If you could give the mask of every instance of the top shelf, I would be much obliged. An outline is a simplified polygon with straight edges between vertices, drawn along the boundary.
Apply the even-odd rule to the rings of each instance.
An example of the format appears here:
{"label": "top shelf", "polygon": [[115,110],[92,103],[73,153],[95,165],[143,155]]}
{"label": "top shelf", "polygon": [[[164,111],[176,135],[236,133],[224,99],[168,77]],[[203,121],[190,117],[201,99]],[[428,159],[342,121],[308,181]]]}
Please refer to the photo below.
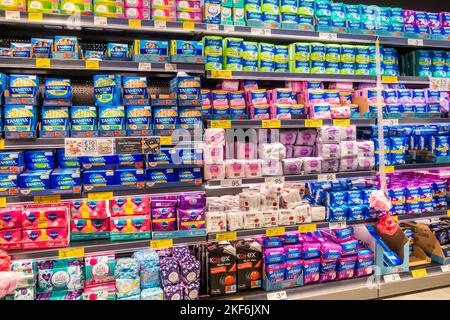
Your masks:
{"label": "top shelf", "polygon": [[[26,12],[0,11],[0,25],[7,25],[12,24],[16,27],[31,29],[43,29],[54,28],[70,30],[92,31],[99,30],[110,32],[124,31],[128,33],[145,34],[151,33],[178,36],[182,35],[186,36],[215,35],[226,36],[230,35],[261,40],[266,39],[285,41],[313,41],[347,43],[374,44],[379,36],[380,45],[418,47],[443,48],[450,48],[450,36],[446,39],[439,40],[424,38],[420,38],[418,34],[413,38],[402,37],[400,33],[392,33],[392,36],[378,35],[368,29],[366,33],[357,34],[340,32],[340,29],[324,32],[308,30],[307,26],[303,29],[263,28],[259,27],[216,25],[201,23],[155,21],[118,18],[110,18],[91,16],[74,17],[70,15],[48,14],[30,14]],[[428,37],[431,35],[423,35]]]}

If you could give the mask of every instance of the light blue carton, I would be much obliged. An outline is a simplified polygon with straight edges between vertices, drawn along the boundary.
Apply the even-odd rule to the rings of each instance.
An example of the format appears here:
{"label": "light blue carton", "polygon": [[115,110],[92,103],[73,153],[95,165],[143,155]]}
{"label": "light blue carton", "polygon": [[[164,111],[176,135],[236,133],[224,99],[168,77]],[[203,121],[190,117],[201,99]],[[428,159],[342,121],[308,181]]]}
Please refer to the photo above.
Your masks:
{"label": "light blue carton", "polygon": [[122,97],[121,88],[121,83],[122,83],[120,75],[108,74],[110,75],[94,75],[94,90],[95,106],[117,106],[121,105],[121,95]]}
{"label": "light blue carton", "polygon": [[127,130],[148,130],[152,129],[152,114],[150,106],[127,106],[126,108]]}
{"label": "light blue carton", "polygon": [[140,62],[167,62],[169,54],[169,41],[151,40],[135,40],[134,44],[132,60]]}
{"label": "light blue carton", "polygon": [[12,42],[10,45],[11,45],[12,55],[13,57],[30,58],[31,54],[31,44],[27,43],[16,43]]}
{"label": "light blue carton", "polygon": [[107,45],[106,58],[107,60],[111,60],[122,61],[130,60],[130,53],[129,46],[128,44],[112,43],[108,43]]}
{"label": "light blue carton", "polygon": [[122,79],[123,93],[124,103],[127,100],[143,100],[148,99],[148,88],[147,79],[145,76],[141,77],[131,76],[124,76]]}
{"label": "light blue carton", "polygon": [[26,151],[24,155],[26,169],[29,170],[44,170],[53,169],[55,161],[54,160],[54,155],[52,151]]}
{"label": "light blue carton", "polygon": [[19,175],[19,189],[26,189],[31,191],[46,190],[51,189],[50,176],[52,170],[27,170]]}
{"label": "light blue carton", "polygon": [[70,108],[71,116],[71,130],[76,131],[90,131],[97,130],[98,127],[97,108],[93,106],[73,106]]}
{"label": "light blue carton", "polygon": [[4,124],[6,132],[16,132],[33,131],[36,129],[37,117],[37,107],[29,105],[4,105]]}
{"label": "light blue carton", "polygon": [[361,13],[360,15],[361,10],[359,5],[344,4],[344,10],[346,18],[347,23],[347,27],[350,29],[360,29],[361,27]]}
{"label": "light blue carton", "polygon": [[69,107],[42,107],[41,116],[41,130],[44,132],[51,131],[49,132],[58,131],[67,131],[69,128]]}
{"label": "light blue carton", "polygon": [[338,27],[345,28],[346,26],[346,17],[345,15],[343,3],[332,3],[334,2],[330,3],[330,14],[331,26],[334,27]]}
{"label": "light blue carton", "polygon": [[9,88],[11,97],[35,97],[39,90],[39,80],[38,76],[34,75],[9,75]]}
{"label": "light blue carton", "polygon": [[125,108],[122,106],[100,106],[99,111],[99,130],[109,131],[110,130],[125,130]]}
{"label": "light blue carton", "polygon": [[68,168],[64,169],[60,168],[52,171],[50,178],[51,182],[51,189],[64,190],[72,190],[77,189],[81,192],[81,185],[80,170],[73,168]]}
{"label": "light blue carton", "polygon": [[193,63],[202,61],[203,53],[203,42],[201,41],[172,40],[170,42],[170,54],[171,58],[170,58],[172,62],[189,62]]}
{"label": "light blue carton", "polygon": [[69,79],[45,78],[45,82],[44,97],[46,99],[72,99],[71,80]]}

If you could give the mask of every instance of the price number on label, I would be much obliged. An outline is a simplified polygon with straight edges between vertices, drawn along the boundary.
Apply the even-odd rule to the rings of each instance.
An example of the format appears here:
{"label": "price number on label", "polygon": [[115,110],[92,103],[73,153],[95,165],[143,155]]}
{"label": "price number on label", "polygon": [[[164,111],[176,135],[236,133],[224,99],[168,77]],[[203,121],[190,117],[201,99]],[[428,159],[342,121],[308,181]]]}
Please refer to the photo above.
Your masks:
{"label": "price number on label", "polygon": [[317,230],[317,225],[315,224],[309,224],[305,225],[301,225],[298,227],[298,231],[302,233],[311,232],[313,232]]}
{"label": "price number on label", "polygon": [[265,183],[268,184],[284,184],[285,180],[285,178],[283,177],[266,177],[265,179]]}
{"label": "price number on label", "polygon": [[219,31],[219,25],[217,24],[206,24],[206,30],[209,31]]}
{"label": "price number on label", "polygon": [[323,32],[319,33],[319,39],[328,40],[337,40],[337,34],[335,33],[326,33]]}
{"label": "price number on label", "polygon": [[391,282],[400,281],[401,279],[400,275],[398,274],[388,274],[390,275],[385,275],[383,276],[384,280],[384,282],[388,283]]}
{"label": "price number on label", "polygon": [[177,70],[177,66],[176,64],[166,63],[165,66],[165,71],[172,72],[176,72]]}
{"label": "price number on label", "polygon": [[139,71],[151,71],[152,69],[151,63],[139,63],[138,68]]}
{"label": "price number on label", "polygon": [[212,120],[211,123],[211,128],[218,128],[227,129],[231,128],[231,120]]}
{"label": "price number on label", "polygon": [[285,234],[285,228],[283,227],[279,227],[275,228],[272,228],[266,229],[266,236],[280,236]]}
{"label": "price number on label", "polygon": [[341,229],[346,227],[346,222],[344,221],[342,222],[330,222],[329,225],[329,229]]}
{"label": "price number on label", "polygon": [[5,20],[20,21],[20,12],[18,11],[5,11]]}
{"label": "price number on label", "polygon": [[150,243],[150,248],[153,249],[160,249],[169,248],[173,247],[173,239],[162,239],[160,240],[151,240]]}
{"label": "price number on label", "polygon": [[227,188],[238,187],[242,187],[242,179],[224,179],[222,180],[221,181],[221,187]]}
{"label": "price number on label", "polygon": [[281,128],[281,120],[262,120],[262,128],[266,129],[273,128]]}
{"label": "price number on label", "polygon": [[167,27],[166,21],[155,21],[154,24],[155,29],[158,29],[165,30]]}
{"label": "price number on label", "polygon": [[383,123],[382,121],[383,126],[395,126],[399,124],[398,119],[383,119]]}
{"label": "price number on label", "polygon": [[424,45],[423,40],[424,39],[416,39],[410,38],[406,41],[408,41],[408,45],[415,46],[422,46]]}
{"label": "price number on label", "polygon": [[236,240],[237,238],[237,233],[235,232],[227,232],[223,233],[217,233],[216,236],[216,240],[219,241],[227,241]]}
{"label": "price number on label", "polygon": [[101,26],[107,26],[108,24],[108,22],[107,17],[99,17],[95,16],[94,19],[94,25]]}
{"label": "price number on label", "polygon": [[286,291],[278,291],[276,292],[272,292],[267,294],[267,300],[287,300],[287,296]]}
{"label": "price number on label", "polygon": [[334,173],[331,173],[327,174],[319,174],[317,180],[320,182],[335,181],[336,179],[336,174]]}
{"label": "price number on label", "polygon": [[68,258],[83,257],[85,253],[85,251],[83,247],[80,247],[76,248],[72,248],[60,249],[59,252],[59,258]]}

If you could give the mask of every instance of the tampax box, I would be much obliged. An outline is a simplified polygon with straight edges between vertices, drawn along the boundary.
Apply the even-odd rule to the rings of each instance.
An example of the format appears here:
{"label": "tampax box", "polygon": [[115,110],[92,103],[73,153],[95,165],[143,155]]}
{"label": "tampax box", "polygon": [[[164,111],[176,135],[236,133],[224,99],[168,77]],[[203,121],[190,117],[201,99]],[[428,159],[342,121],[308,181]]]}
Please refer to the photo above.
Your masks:
{"label": "tampax box", "polygon": [[66,169],[56,169],[52,171],[51,176],[51,189],[66,190],[72,190],[75,192],[81,191],[81,174],[79,169],[68,168]]}
{"label": "tampax box", "polygon": [[0,172],[3,173],[21,173],[24,169],[24,155],[22,151],[18,152],[0,152]]}
{"label": "tampax box", "polygon": [[118,169],[142,169],[143,167],[143,163],[144,157],[142,154],[128,155],[121,154],[117,155],[117,157],[118,161],[117,166]]}
{"label": "tampax box", "polygon": [[10,194],[14,194],[18,192],[17,187],[18,189],[18,179],[19,175],[15,174],[4,173],[0,173],[0,192],[7,192]]}
{"label": "tampax box", "polygon": [[118,161],[118,157],[119,156],[116,155],[112,156],[103,156],[83,157],[79,157],[80,164],[83,169],[112,169],[116,167],[117,167]]}
{"label": "tampax box", "polygon": [[117,169],[114,171],[115,177],[115,184],[120,185],[133,185],[137,184],[137,186],[141,185],[143,188],[145,179],[144,176],[144,169]]}
{"label": "tampax box", "polygon": [[63,205],[50,205],[47,204],[43,205],[37,205],[27,206],[23,208],[22,213],[22,229],[34,229],[57,228],[62,228],[68,226],[68,210],[67,206]]}
{"label": "tampax box", "polygon": [[201,85],[199,77],[187,76],[178,76],[170,81],[170,93],[177,93],[178,99],[185,100],[195,100],[200,99],[200,95]]}
{"label": "tampax box", "polygon": [[4,105],[4,130],[7,132],[14,132],[33,131],[36,129],[37,117],[37,107],[30,105]]}
{"label": "tampax box", "polygon": [[42,190],[48,190],[51,188],[50,179],[51,170],[28,170],[19,175],[19,187],[22,189],[28,189],[29,191]]}
{"label": "tampax box", "polygon": [[25,161],[26,169],[31,170],[46,170],[53,169],[54,167],[54,156],[52,151],[26,151],[25,154]]}
{"label": "tampax box", "polygon": [[225,242],[212,243],[207,246],[207,254],[209,281],[209,293],[213,296],[218,295],[231,294],[236,292],[236,249],[229,241],[223,241]]}
{"label": "tampax box", "polygon": [[262,284],[262,245],[257,241],[244,239],[246,240],[240,240],[235,243],[236,253],[237,277],[237,289],[238,291],[256,288],[260,288]]}
{"label": "tampax box", "polygon": [[86,186],[90,187],[107,186],[114,185],[115,183],[115,178],[114,171],[112,170],[98,169],[100,170],[87,170],[83,172],[83,184]]}
{"label": "tampax box", "polygon": [[64,247],[68,246],[69,242],[68,235],[68,228],[49,228],[47,229],[39,229],[23,230],[22,235],[22,245],[23,249],[53,248]]}
{"label": "tampax box", "polygon": [[178,180],[178,178],[174,169],[146,169],[146,180],[149,182],[157,183],[161,183],[174,182]]}

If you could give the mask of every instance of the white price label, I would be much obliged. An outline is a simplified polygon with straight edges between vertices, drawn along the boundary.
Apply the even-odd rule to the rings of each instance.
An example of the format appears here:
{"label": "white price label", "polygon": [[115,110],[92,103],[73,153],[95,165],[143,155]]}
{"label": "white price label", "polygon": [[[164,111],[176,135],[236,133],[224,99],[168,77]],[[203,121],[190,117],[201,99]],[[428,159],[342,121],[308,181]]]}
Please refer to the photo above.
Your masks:
{"label": "white price label", "polygon": [[433,90],[446,91],[450,91],[450,79],[446,78],[430,78],[430,89]]}
{"label": "white price label", "polygon": [[69,157],[82,156],[101,156],[114,155],[114,140],[106,138],[66,138],[64,144],[65,142],[65,156]]}
{"label": "white price label", "polygon": [[422,46],[424,45],[423,40],[424,39],[418,39],[408,38],[408,45],[415,46]]}
{"label": "white price label", "polygon": [[219,25],[217,24],[206,24],[206,30],[209,31],[219,31]]}
{"label": "white price label", "polygon": [[178,71],[177,70],[177,66],[176,64],[166,63],[165,66],[165,71],[174,72]]}
{"label": "white price label", "polygon": [[228,188],[238,187],[242,187],[242,179],[236,178],[238,179],[225,179],[221,180],[221,187]]}
{"label": "white price label", "polygon": [[139,71],[151,71],[152,69],[151,63],[139,63],[138,68]]}
{"label": "white price label", "polygon": [[286,291],[278,291],[276,292],[271,292],[267,294],[267,300],[287,300],[287,296]]}
{"label": "white price label", "polygon": [[108,25],[107,18],[108,17],[104,17],[94,16],[94,25],[101,26],[106,26]]}
{"label": "white price label", "polygon": [[323,182],[336,181],[336,174],[334,173],[329,173],[327,174],[318,174],[318,179],[317,177],[318,182]]}
{"label": "white price label", "polygon": [[224,29],[224,33],[228,33],[236,31],[235,30],[235,29],[233,25],[223,25]]}
{"label": "white price label", "polygon": [[397,273],[398,274],[393,274],[385,275],[383,276],[384,280],[384,282],[389,283],[389,282],[393,282],[400,281],[401,279],[400,275]]}
{"label": "white price label", "polygon": [[265,183],[268,184],[283,184],[285,183],[285,179],[282,175],[281,177],[266,177],[265,179]]}
{"label": "white price label", "polygon": [[450,272],[450,265],[442,265],[441,268],[442,272]]}
{"label": "white price label", "polygon": [[337,34],[335,33],[330,33],[320,32],[319,35],[319,39],[326,40],[337,40]]}
{"label": "white price label", "polygon": [[20,20],[20,12],[18,11],[5,11],[5,20],[21,21]]}
{"label": "white price label", "polygon": [[398,119],[383,119],[383,126],[395,126],[399,124],[399,123]]}
{"label": "white price label", "polygon": [[329,229],[341,229],[346,227],[346,222],[344,221],[340,222],[330,222],[329,225]]}
{"label": "white price label", "polygon": [[252,35],[269,36],[271,35],[271,29],[253,28],[251,28],[251,33]]}
{"label": "white price label", "polygon": [[154,24],[155,29],[165,30],[167,29],[167,25],[166,21],[155,21]]}

